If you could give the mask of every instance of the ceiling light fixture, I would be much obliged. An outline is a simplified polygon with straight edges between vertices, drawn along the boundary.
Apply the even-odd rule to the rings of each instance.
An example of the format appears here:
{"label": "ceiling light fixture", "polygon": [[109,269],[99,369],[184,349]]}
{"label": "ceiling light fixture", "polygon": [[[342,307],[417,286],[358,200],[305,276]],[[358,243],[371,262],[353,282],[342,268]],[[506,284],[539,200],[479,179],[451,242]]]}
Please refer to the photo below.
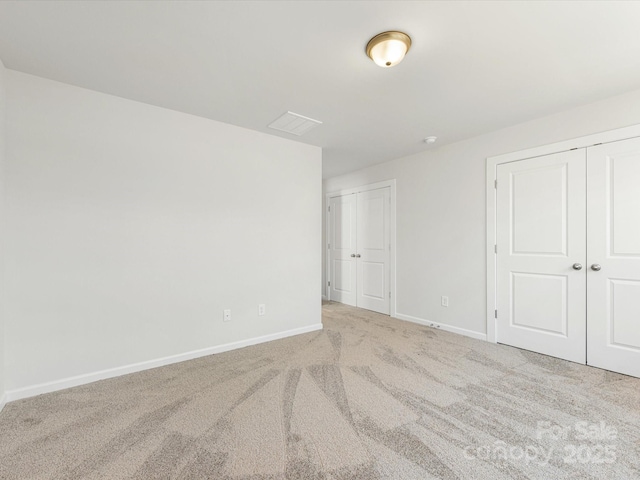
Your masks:
{"label": "ceiling light fixture", "polygon": [[436,142],[437,138],[436,136],[429,136],[424,139],[425,144],[426,143],[429,144],[433,144]]}
{"label": "ceiling light fixture", "polygon": [[391,67],[401,62],[411,47],[411,39],[407,34],[397,31],[388,31],[379,34],[372,38],[368,43],[366,47],[366,54],[378,65],[385,68]]}

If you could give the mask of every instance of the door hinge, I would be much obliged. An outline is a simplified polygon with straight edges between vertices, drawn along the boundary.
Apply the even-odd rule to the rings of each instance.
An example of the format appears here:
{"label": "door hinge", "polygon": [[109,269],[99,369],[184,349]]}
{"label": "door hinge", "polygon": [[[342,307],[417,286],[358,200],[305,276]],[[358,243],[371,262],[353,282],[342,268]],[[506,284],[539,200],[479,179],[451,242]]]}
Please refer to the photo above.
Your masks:
{"label": "door hinge", "polygon": [[389,292],[389,298],[391,298],[391,292]]}
{"label": "door hinge", "polygon": [[498,179],[494,180],[494,188],[497,189],[497,180]]}
{"label": "door hinge", "polygon": [[497,310],[498,309],[494,310],[494,318],[498,319],[497,318],[497,314],[498,316],[497,311]]}
{"label": "door hinge", "polygon": [[332,285],[331,284],[329,280],[328,282],[328,286]]}
{"label": "door hinge", "polygon": [[328,212],[330,212],[330,206],[328,206]]}
{"label": "door hinge", "polygon": [[497,255],[497,244],[495,244],[494,247],[494,251]]}
{"label": "door hinge", "polygon": [[329,243],[327,248],[330,249],[330,243]]}

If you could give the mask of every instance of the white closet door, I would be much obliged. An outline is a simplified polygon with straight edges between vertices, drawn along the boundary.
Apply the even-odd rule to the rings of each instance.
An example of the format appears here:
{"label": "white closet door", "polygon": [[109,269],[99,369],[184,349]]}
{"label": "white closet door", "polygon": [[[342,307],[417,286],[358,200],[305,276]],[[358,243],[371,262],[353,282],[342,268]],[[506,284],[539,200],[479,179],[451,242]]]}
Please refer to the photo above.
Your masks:
{"label": "white closet door", "polygon": [[353,194],[330,198],[330,237],[329,241],[330,269],[330,298],[335,301],[349,305],[356,306],[357,271],[356,266],[357,230],[357,223],[356,219],[357,209],[356,204],[358,195]]}
{"label": "white closet door", "polygon": [[588,364],[598,367],[640,377],[640,139],[631,139],[588,148],[588,266],[588,309],[587,314],[588,336]]}
{"label": "white closet door", "polygon": [[580,363],[586,363],[586,271],[585,267],[586,253],[585,150],[582,149],[498,165],[497,170],[497,336],[498,342]]}
{"label": "white closet door", "polygon": [[390,252],[390,227],[389,223],[390,191],[389,187],[357,193],[357,222],[358,228],[357,269],[358,273],[357,296],[357,306],[385,314],[390,314],[390,295],[389,274]]}

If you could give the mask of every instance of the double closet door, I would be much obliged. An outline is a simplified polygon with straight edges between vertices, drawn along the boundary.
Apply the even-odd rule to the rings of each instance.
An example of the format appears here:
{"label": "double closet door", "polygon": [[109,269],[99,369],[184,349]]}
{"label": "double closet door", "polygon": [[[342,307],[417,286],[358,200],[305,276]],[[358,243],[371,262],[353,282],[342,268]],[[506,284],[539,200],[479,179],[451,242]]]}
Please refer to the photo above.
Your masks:
{"label": "double closet door", "polygon": [[380,313],[389,314],[390,308],[390,227],[389,223],[390,213],[390,187],[333,197],[329,201],[329,242],[328,246],[329,258],[329,298],[334,301],[375,311]]}
{"label": "double closet door", "polygon": [[636,138],[502,164],[497,166],[497,251],[496,255],[497,289],[497,338],[498,342],[589,365],[640,377],[640,139]]}

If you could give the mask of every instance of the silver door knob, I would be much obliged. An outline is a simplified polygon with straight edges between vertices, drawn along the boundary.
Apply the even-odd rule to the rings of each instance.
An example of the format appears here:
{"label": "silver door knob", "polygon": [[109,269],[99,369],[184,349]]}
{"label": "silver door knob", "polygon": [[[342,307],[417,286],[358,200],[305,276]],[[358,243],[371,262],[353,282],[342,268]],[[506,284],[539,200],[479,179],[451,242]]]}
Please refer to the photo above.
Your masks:
{"label": "silver door knob", "polygon": [[349,255],[352,257],[356,257],[356,255],[354,254]]}
{"label": "silver door knob", "polygon": [[359,254],[354,255],[357,257],[355,258],[359,258],[362,256]]}
{"label": "silver door knob", "polygon": [[600,271],[601,269],[601,265],[597,264],[593,264],[592,266],[591,264],[591,269],[594,271]]}
{"label": "silver door knob", "polygon": [[574,263],[572,267],[575,270],[580,270],[584,267],[579,263]]}

